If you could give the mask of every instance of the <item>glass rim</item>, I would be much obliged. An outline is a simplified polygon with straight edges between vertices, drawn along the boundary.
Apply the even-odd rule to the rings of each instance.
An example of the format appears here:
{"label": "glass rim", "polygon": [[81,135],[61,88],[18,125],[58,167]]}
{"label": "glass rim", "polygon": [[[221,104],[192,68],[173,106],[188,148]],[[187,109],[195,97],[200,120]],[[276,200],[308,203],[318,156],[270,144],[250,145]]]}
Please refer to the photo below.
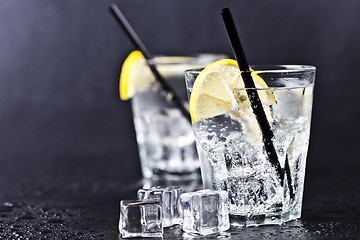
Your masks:
{"label": "glass rim", "polygon": [[204,62],[208,62],[209,59],[215,59],[212,61],[215,61],[221,58],[226,58],[227,56],[226,54],[220,53],[193,53],[195,54],[177,55],[155,55],[153,60],[148,60],[148,63],[158,65],[168,65],[187,64],[200,63]]}
{"label": "glass rim", "polygon": [[[257,65],[250,65],[250,68],[255,69],[257,69],[251,71],[252,74],[281,73],[295,73],[310,72],[314,72],[316,71],[316,67],[311,65],[297,65],[277,64],[261,64]],[[199,74],[204,68],[196,68],[192,69],[188,69],[184,72],[186,73],[195,74]]]}

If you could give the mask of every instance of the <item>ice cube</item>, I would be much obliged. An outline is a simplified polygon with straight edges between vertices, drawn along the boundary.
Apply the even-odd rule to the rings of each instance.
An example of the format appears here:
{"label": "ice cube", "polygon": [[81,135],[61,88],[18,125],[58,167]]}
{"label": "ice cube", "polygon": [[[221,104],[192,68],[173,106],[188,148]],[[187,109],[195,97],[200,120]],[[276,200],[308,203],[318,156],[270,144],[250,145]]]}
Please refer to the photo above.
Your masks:
{"label": "ice cube", "polygon": [[182,191],[181,187],[162,187],[158,186],[156,187],[152,187],[148,189],[139,189],[137,195],[139,200],[149,199],[153,199],[158,201],[162,204],[163,214],[163,227],[168,227],[173,225],[182,223],[182,213],[179,208],[179,201]]}
{"label": "ice cube", "polygon": [[120,203],[120,210],[119,231],[122,237],[122,238],[143,237],[163,237],[162,214],[162,209],[161,205],[158,201],[152,200],[146,200],[142,201],[136,200],[122,200]]}
{"label": "ice cube", "polygon": [[181,206],[183,210],[183,229],[185,232],[194,233],[205,235],[212,234],[225,231],[230,228],[229,216],[228,203],[228,196],[226,191],[219,191],[204,189],[206,190],[202,190],[190,193],[183,193],[180,198]]}

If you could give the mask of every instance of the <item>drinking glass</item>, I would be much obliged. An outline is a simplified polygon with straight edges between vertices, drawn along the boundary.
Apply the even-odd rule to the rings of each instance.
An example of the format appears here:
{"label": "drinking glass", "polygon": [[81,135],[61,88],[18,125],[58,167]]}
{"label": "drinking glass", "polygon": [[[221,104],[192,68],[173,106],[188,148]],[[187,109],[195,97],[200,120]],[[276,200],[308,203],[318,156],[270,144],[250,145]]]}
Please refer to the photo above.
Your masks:
{"label": "drinking glass", "polygon": [[[159,83],[156,81],[147,89],[136,93],[132,100],[132,107],[134,123],[140,158],[142,171],[144,178],[155,180],[170,180],[195,179],[200,178],[199,163],[195,145],[195,140],[191,125],[188,121],[174,105],[172,102],[166,100],[166,96],[162,93]],[[219,54],[200,54],[195,56],[159,56],[154,58],[154,62],[158,70],[162,76],[175,91],[179,95],[185,106],[187,106],[186,89],[184,82],[184,73],[186,69],[198,67],[204,67],[210,63],[226,56]]]}
{"label": "drinking glass", "polygon": [[[245,226],[269,224],[279,224],[299,218],[301,214],[306,160],[309,142],[315,72],[315,67],[311,66],[289,65],[270,65],[266,66],[250,66],[254,70],[250,75],[262,77],[268,87],[255,89],[259,95],[267,96],[271,99],[262,105],[273,134],[272,140],[281,168],[280,174],[271,162],[264,146],[264,140],[261,128],[250,106],[239,105],[229,112],[210,118],[198,121],[192,125],[196,138],[201,167],[201,171],[204,188],[227,191],[229,199],[229,208],[231,224]],[[193,84],[201,69],[186,71],[186,81],[188,92],[192,91]],[[234,95],[239,94],[247,94],[247,88],[233,90]]]}

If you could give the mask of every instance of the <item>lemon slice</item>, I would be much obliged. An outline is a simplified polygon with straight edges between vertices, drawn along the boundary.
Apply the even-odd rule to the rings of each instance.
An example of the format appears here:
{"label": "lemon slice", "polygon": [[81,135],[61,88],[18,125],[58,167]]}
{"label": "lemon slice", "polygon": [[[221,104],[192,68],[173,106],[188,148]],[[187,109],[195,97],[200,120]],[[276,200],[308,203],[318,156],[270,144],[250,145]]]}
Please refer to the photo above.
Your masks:
{"label": "lemon slice", "polygon": [[137,91],[144,91],[150,87],[151,83],[155,81],[154,75],[152,73],[146,62],[146,60],[143,55],[140,51],[132,51],[129,55],[124,62],[122,66],[119,85],[120,97],[123,100],[127,100],[133,97]]}
{"label": "lemon slice", "polygon": [[[155,78],[148,65],[143,55],[140,51],[132,51],[129,55],[124,62],[122,66],[119,85],[120,97],[123,100],[127,100],[133,97],[137,92],[141,92],[147,90],[150,86],[155,80]],[[156,56],[152,61],[156,62],[156,67],[159,72],[164,79],[170,78],[173,76],[179,76],[184,75],[184,72],[186,69],[202,67],[204,64],[201,62],[198,63],[194,62],[194,57],[182,56]]]}
{"label": "lemon slice", "polygon": [[[235,60],[227,59],[222,59],[207,66],[198,76],[195,81],[190,98],[190,112],[193,122],[217,116],[226,113],[231,112],[236,115],[241,115],[242,113],[251,111],[251,105],[247,93],[244,89],[244,83],[237,63]],[[277,104],[271,90],[260,90],[258,94],[263,106],[267,106]],[[269,87],[261,77],[254,73],[252,76],[254,81],[255,87],[260,89]]]}

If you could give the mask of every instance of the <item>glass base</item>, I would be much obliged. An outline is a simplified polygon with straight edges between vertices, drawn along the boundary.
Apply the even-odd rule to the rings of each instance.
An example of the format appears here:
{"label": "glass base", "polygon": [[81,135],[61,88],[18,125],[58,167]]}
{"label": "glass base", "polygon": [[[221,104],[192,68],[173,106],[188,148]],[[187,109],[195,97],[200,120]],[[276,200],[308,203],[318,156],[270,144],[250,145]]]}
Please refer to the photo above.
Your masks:
{"label": "glass base", "polygon": [[289,211],[291,212],[284,213],[280,215],[263,214],[259,215],[251,215],[246,216],[242,215],[236,215],[230,214],[230,224],[234,226],[243,226],[247,227],[251,226],[270,225],[280,225],[286,222],[298,219],[301,217],[301,213],[300,213],[296,211]]}
{"label": "glass base", "polygon": [[180,179],[174,180],[161,179],[143,178],[142,181],[142,188],[149,189],[147,188],[158,186],[178,186],[182,187],[183,191],[187,192],[191,192],[197,190],[203,189],[201,178],[191,179],[192,178],[187,179],[183,179],[179,180]]}
{"label": "glass base", "polygon": [[152,179],[162,181],[160,180],[167,181],[175,181],[192,180],[196,180],[201,178],[200,169],[195,170],[191,172],[173,172],[165,171],[158,169],[153,169],[153,171],[151,175],[151,177],[146,177]]}

